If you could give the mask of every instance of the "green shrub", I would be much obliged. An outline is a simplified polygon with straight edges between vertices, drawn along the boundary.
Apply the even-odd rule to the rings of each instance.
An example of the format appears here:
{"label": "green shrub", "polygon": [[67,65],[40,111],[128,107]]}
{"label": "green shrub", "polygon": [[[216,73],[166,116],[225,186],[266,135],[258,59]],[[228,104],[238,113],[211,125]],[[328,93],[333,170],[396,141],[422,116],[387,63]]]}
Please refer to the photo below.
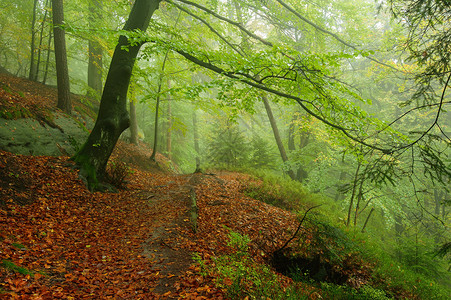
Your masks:
{"label": "green shrub", "polygon": [[321,284],[321,288],[323,292],[323,298],[325,299],[348,300],[348,299],[359,300],[381,300],[394,299],[387,296],[385,292],[381,290],[375,288],[370,285],[365,285],[358,289],[355,289],[348,286],[343,285],[339,285],[323,282]]}
{"label": "green shrub", "polygon": [[255,262],[247,252],[250,240],[247,236],[231,231],[229,235],[228,245],[234,248],[235,252],[229,255],[225,255],[214,259],[214,266],[206,266],[198,254],[194,256],[195,260],[199,263],[202,273],[215,275],[218,286],[222,286],[226,290],[227,299],[243,299],[248,296],[251,299],[308,299],[308,295],[302,294],[302,291],[293,286],[284,288],[280,282],[278,276],[267,266]]}

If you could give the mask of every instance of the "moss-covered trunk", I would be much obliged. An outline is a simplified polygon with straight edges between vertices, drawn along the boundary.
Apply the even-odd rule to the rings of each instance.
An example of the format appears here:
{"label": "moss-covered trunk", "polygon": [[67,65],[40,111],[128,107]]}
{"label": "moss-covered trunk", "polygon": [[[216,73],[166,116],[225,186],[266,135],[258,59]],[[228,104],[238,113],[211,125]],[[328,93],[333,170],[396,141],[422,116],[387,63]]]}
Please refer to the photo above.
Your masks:
{"label": "moss-covered trunk", "polygon": [[[141,44],[130,46],[128,39],[124,36],[120,36],[119,41],[115,49],[106,80],[101,100],[98,116],[94,127],[86,142],[80,150],[73,158],[80,168],[80,175],[86,179],[89,189],[92,190],[98,188],[99,181],[103,181],[108,160],[116,144],[119,137],[124,130],[129,127],[130,121],[126,106],[127,102],[126,97],[132,71]],[[154,12],[158,7],[160,0],[136,0],[124,29],[129,31],[140,30],[145,31]]]}

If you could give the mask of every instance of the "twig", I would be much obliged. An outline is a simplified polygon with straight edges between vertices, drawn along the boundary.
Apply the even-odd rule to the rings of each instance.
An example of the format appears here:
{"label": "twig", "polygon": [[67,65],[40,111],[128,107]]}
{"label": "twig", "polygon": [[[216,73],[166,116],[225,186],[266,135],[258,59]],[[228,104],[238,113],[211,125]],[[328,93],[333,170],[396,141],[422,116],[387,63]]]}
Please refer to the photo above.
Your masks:
{"label": "twig", "polygon": [[301,220],[299,225],[297,229],[291,238],[280,248],[273,253],[281,252],[294,238],[295,238],[299,231],[306,217],[310,210],[319,207],[323,205],[321,204],[309,208],[304,214],[303,218]]}

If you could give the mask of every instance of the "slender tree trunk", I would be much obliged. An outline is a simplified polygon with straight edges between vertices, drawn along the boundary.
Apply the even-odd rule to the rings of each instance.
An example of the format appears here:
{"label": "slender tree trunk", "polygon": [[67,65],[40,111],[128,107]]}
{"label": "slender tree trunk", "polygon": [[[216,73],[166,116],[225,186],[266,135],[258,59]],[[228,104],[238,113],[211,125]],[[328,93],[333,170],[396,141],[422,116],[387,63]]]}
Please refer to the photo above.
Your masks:
{"label": "slender tree trunk", "polygon": [[[284,163],[288,161],[288,157],[285,150],[284,146],[281,140],[279,131],[276,123],[267,97],[263,93],[262,98],[263,102],[269,119],[278,148],[282,159]],[[233,1],[237,17],[239,23],[243,23],[243,19],[240,5],[237,1]],[[248,39],[246,35],[242,34],[242,44],[244,49],[249,50],[251,49]],[[287,172],[292,180],[296,180],[296,177],[291,167]]]}
{"label": "slender tree trunk", "polygon": [[294,151],[296,150],[295,141],[295,127],[294,125],[297,118],[296,116],[293,116],[292,120],[290,123],[288,131],[288,150],[290,151]]}
{"label": "slender tree trunk", "polygon": [[51,44],[53,36],[53,31],[51,27],[50,26],[48,42],[47,55],[46,61],[45,70],[42,83],[45,84],[47,79],[49,67],[50,62]]}
{"label": "slender tree trunk", "polygon": [[150,160],[154,162],[156,161],[155,157],[156,155],[158,144],[158,138],[159,138],[158,134],[159,116],[160,96],[162,86],[165,67],[169,52],[169,50],[167,50],[165,54],[165,56],[163,62],[159,79],[157,94],[156,103],[155,121],[154,132],[154,143],[152,153],[150,157]]}
{"label": "slender tree trunk", "polygon": [[[263,94],[262,99],[268,116],[277,145],[282,159],[284,163],[288,161],[288,159],[284,146],[280,137],[279,131],[275,120],[268,100],[266,96],[264,95]],[[296,180],[296,177],[293,171],[294,170],[289,169],[287,172],[291,179]]]}
{"label": "slender tree trunk", "polygon": [[[299,149],[302,149],[308,145],[310,138],[310,134],[307,132],[301,132],[299,142]],[[296,177],[298,181],[303,182],[308,176],[308,174],[304,167],[301,165],[300,164],[297,170]]]}
{"label": "slender tree trunk", "polygon": [[193,126],[194,142],[195,156],[196,166],[195,173],[201,173],[201,163],[199,153],[200,155],[199,138],[198,129],[197,114],[195,109],[193,112]]}
{"label": "slender tree trunk", "polygon": [[63,0],[52,0],[53,23],[55,55],[57,77],[58,99],[57,107],[64,111],[64,112],[71,115],[72,106],[70,96],[70,87],[68,71],[66,49],[65,32],[62,27],[64,23],[64,19]]}
{"label": "slender tree trunk", "polygon": [[35,41],[36,31],[35,27],[37,11],[37,6],[38,0],[34,0],[33,10],[33,14],[31,28],[31,43],[30,50],[31,48],[30,65],[29,76],[29,80],[34,80],[36,72],[35,51]]}
{"label": "slender tree trunk", "polygon": [[[94,39],[89,39],[89,51],[88,74],[88,85],[90,89],[88,89],[87,96],[93,99],[100,99],[102,91],[102,81],[103,59],[103,53],[101,45]],[[102,0],[90,0],[89,5],[89,25],[91,29],[97,29],[96,20],[100,19],[102,16],[100,12],[102,8]]]}
{"label": "slender tree trunk", "polygon": [[354,217],[354,228],[357,224],[357,220],[360,212],[359,212],[361,200],[363,199],[363,178],[360,182],[358,195],[357,196],[357,200]]}
{"label": "slender tree trunk", "polygon": [[[107,162],[115,146],[120,135],[129,125],[130,120],[127,110],[127,93],[132,71],[137,55],[142,44],[130,46],[126,36],[120,36],[119,40],[114,52],[104,87],[97,119],[94,127],[86,142],[73,159],[81,169],[79,174],[86,179],[88,186],[91,190],[99,188],[99,181],[104,179]],[[160,0],[136,0],[123,30],[132,31],[137,30],[146,31],[150,20],[154,12],[159,6]]]}
{"label": "slender tree trunk", "polygon": [[161,92],[161,87],[162,83],[160,78],[160,81],[158,87],[156,102],[155,122],[154,125],[154,140],[152,152],[150,158],[151,161],[156,162],[156,155],[158,144],[158,135],[159,115],[160,97],[159,93]]}
{"label": "slender tree trunk", "polygon": [[[172,160],[172,114],[171,101],[171,97],[169,94],[167,100],[168,105],[168,109],[167,111],[168,115],[167,134],[167,151],[168,159],[171,160]],[[168,88],[170,88],[170,80],[168,80]]]}
{"label": "slender tree trunk", "polygon": [[[299,117],[296,113],[292,119],[289,126],[288,133],[288,150],[290,151],[294,151],[296,150],[295,139],[296,135],[295,134],[295,124]],[[308,174],[307,173],[301,165],[299,165],[296,172],[295,177],[299,182],[301,182],[306,178]],[[299,137],[299,149],[301,149],[305,147],[308,143],[309,137],[308,133],[301,133]]]}
{"label": "slender tree trunk", "polygon": [[132,100],[130,100],[129,108],[130,112],[130,143],[137,145],[138,145],[138,128],[136,112],[136,106],[134,101]]}
{"label": "slender tree trunk", "polygon": [[357,186],[357,180],[359,172],[361,166],[361,162],[359,160],[358,165],[355,174],[354,179],[353,188],[351,197],[348,210],[348,214],[347,219],[346,226],[349,226],[351,220],[351,216],[353,204],[356,192]]}
{"label": "slender tree trunk", "polygon": [[[334,199],[335,202],[337,202],[343,198],[343,195],[340,190],[342,182],[345,180],[346,176],[346,172],[342,170],[341,169],[338,182],[337,187],[336,193]],[[344,152],[342,157],[341,164],[343,168],[345,164],[345,155]]]}
{"label": "slender tree trunk", "polygon": [[36,81],[38,81],[39,72],[41,60],[42,47],[44,30],[45,30],[45,24],[47,21],[48,10],[47,9],[48,5],[48,1],[46,1],[45,6],[45,11],[43,19],[41,25],[40,36],[39,40],[38,55],[37,61],[36,68],[35,76],[33,80]]}
{"label": "slender tree trunk", "polygon": [[366,219],[361,231],[363,233],[365,233],[366,228],[369,220],[374,210],[375,210],[374,207],[372,207]]}

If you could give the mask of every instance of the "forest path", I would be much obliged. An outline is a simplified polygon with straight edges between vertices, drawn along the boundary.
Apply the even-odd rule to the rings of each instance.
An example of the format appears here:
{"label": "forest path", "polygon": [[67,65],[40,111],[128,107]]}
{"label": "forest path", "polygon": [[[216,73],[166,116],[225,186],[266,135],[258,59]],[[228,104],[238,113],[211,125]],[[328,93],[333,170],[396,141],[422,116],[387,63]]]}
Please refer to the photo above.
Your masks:
{"label": "forest path", "polygon": [[[132,169],[126,189],[113,193],[89,192],[79,178],[68,157],[26,156],[0,151],[0,198],[5,202],[0,208],[0,249],[3,267],[0,267],[0,299],[13,299],[24,298],[49,299],[195,299],[224,299],[225,287],[218,284],[214,275],[206,275],[191,258],[195,254],[202,259],[204,265],[214,266],[216,258],[235,251],[228,243],[231,230],[245,234],[251,238],[250,251],[255,260],[263,263],[274,248],[283,243],[287,237],[286,229],[293,228],[294,215],[245,196],[239,191],[247,179],[238,174],[200,174],[178,175]],[[197,222],[198,230],[194,233],[189,214],[192,194],[196,195],[198,210]]]}
{"label": "forest path", "polygon": [[184,233],[191,230],[188,215],[188,209],[190,205],[190,191],[193,187],[188,183],[191,176],[172,175],[167,184],[139,191],[136,196],[149,202],[147,215],[152,218],[149,230],[150,236],[143,245],[143,255],[154,262],[152,268],[160,273],[158,284],[152,292],[169,296],[175,292],[174,284],[182,273],[187,270],[192,263],[191,253],[182,247],[185,239]]}

